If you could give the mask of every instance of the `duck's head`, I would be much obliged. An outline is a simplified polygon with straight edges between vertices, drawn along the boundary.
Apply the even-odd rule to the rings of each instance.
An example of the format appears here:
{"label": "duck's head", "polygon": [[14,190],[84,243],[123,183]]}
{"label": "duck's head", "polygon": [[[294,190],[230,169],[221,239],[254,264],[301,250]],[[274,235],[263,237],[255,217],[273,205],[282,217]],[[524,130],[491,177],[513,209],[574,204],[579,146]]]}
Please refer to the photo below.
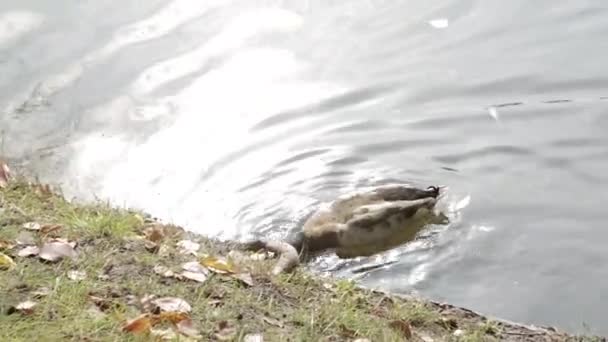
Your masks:
{"label": "duck's head", "polygon": [[442,194],[442,190],[446,188],[445,186],[430,186],[426,188],[426,192],[430,197],[437,198]]}

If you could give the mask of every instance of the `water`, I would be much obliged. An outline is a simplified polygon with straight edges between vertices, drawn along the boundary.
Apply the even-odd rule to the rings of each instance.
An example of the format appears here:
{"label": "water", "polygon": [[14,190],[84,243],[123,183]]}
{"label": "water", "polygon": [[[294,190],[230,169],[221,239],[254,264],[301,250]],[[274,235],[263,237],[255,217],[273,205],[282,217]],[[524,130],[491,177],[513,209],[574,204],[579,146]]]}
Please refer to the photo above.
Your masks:
{"label": "water", "polygon": [[282,236],[295,229],[321,203],[363,187],[397,181],[450,186],[445,206],[454,209],[449,227],[430,227],[426,238],[370,258],[342,261],[329,257],[312,262],[312,270],[358,279],[362,284],[398,292],[413,292],[512,320],[553,325],[577,333],[586,323],[594,333],[608,334],[604,321],[608,283],[608,236],[602,204],[608,200],[608,130],[607,7],[596,2],[514,1],[244,1],[44,1],[4,0],[0,7],[0,123],[4,139],[2,148],[15,164],[37,173],[44,180],[60,184],[70,196],[111,198],[115,203],[138,207],[207,235],[223,238],[244,238],[253,232]]}

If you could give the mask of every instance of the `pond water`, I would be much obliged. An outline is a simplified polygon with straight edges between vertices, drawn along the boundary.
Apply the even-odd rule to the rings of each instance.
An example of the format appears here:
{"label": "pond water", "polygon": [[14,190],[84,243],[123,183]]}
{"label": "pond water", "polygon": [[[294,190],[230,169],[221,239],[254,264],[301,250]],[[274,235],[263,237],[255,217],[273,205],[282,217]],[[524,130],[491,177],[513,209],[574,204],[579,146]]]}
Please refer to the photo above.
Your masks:
{"label": "pond water", "polygon": [[608,4],[592,1],[399,1],[377,0],[340,1],[166,0],[135,1],[5,0],[0,3],[0,127],[3,153],[17,166],[35,172],[42,180],[60,184],[68,195],[91,200],[93,195],[144,210],[209,236],[237,240],[256,233],[280,237],[297,229],[304,219],[322,203],[349,192],[384,183],[407,182],[422,186],[438,184],[450,187],[444,205],[452,210],[448,227],[430,227],[425,238],[372,257],[346,261],[324,256],[309,265],[313,270],[353,278],[367,286],[420,295],[516,321],[554,325],[573,332],[586,331],[607,334],[608,271],[606,213],[601,205],[608,201],[608,39]]}

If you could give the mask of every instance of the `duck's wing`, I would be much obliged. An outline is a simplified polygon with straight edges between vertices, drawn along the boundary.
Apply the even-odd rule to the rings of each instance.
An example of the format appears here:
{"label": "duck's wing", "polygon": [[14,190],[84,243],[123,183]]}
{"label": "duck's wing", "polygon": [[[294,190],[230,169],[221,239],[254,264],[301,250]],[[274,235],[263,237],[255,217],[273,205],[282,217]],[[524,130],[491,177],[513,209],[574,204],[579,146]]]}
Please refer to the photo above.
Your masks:
{"label": "duck's wing", "polygon": [[403,215],[404,218],[410,218],[414,216],[419,209],[424,207],[431,208],[435,205],[436,201],[434,198],[430,197],[414,200],[402,200],[390,202],[385,202],[359,208],[359,211],[364,213],[356,215],[346,223],[348,226],[369,227],[379,223],[386,222],[390,216],[397,214]]}
{"label": "duck's wing", "polygon": [[427,189],[421,189],[413,187],[402,185],[392,185],[394,186],[389,186],[378,188],[374,190],[374,194],[379,197],[384,201],[410,201],[427,198],[438,198],[440,188],[435,186],[428,187]]}

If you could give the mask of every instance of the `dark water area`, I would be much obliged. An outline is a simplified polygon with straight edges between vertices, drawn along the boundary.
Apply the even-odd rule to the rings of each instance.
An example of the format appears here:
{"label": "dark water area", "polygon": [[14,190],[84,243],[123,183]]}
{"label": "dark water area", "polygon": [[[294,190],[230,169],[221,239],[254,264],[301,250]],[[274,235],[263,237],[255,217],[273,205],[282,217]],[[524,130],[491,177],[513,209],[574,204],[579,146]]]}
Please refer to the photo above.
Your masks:
{"label": "dark water area", "polygon": [[595,1],[560,2],[550,1],[294,1],[75,1],[7,0],[0,2],[0,128],[3,152],[14,165],[34,172],[44,181],[61,184],[67,195],[90,199],[95,195],[121,205],[136,207],[209,236],[238,240],[255,233],[281,237],[295,230],[318,206],[341,195],[384,183],[407,182],[422,186],[441,184],[450,189],[442,205],[452,220],[448,226],[429,227],[424,238],[372,257],[347,260],[324,256],[310,265],[312,270],[356,279],[363,285],[398,292],[417,294],[516,321],[555,325],[568,331],[607,334],[608,261],[606,216],[602,206],[608,199],[608,5]]}

